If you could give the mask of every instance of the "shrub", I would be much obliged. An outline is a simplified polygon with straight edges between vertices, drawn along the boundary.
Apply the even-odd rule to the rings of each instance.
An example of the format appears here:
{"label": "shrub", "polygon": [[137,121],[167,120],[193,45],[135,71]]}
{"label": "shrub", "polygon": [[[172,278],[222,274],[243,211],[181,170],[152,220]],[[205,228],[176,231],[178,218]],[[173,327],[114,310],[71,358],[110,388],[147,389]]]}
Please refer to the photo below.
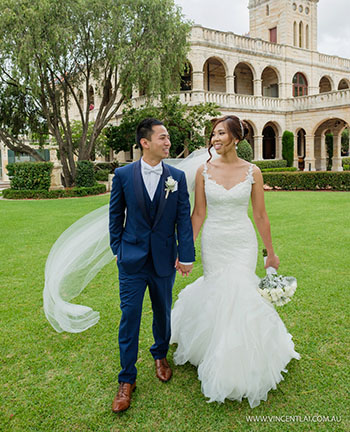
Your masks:
{"label": "shrub", "polygon": [[292,168],[293,164],[294,154],[294,136],[292,132],[288,131],[284,131],[282,138],[282,155],[283,159],[287,161],[287,166]]}
{"label": "shrub", "polygon": [[284,173],[263,173],[264,183],[276,189],[291,190],[350,190],[350,172],[286,172]]}
{"label": "shrub", "polygon": [[343,165],[343,170],[345,171],[349,171],[350,169],[350,165]]}
{"label": "shrub", "polygon": [[110,173],[111,172],[107,169],[102,169],[104,170],[98,170],[95,174],[95,179],[98,181],[108,181],[108,176]]}
{"label": "shrub", "polygon": [[285,160],[264,160],[260,161],[252,161],[252,163],[253,163],[261,169],[274,168],[280,168],[287,167],[287,161]]}
{"label": "shrub", "polygon": [[261,169],[261,172],[288,172],[297,171],[297,168],[295,167],[286,167],[282,168],[265,168]]}
{"label": "shrub", "polygon": [[11,163],[7,165],[7,168],[11,183],[11,188],[15,190],[47,190],[50,188],[51,180],[51,174],[53,167],[53,163],[49,162],[19,162],[15,163]]}
{"label": "shrub", "polygon": [[243,140],[238,143],[237,152],[238,157],[239,157],[249,162],[251,162],[253,157],[253,151],[251,146],[247,140]]}
{"label": "shrub", "polygon": [[343,167],[346,165],[350,165],[350,157],[344,157],[346,158],[342,158],[342,163]]}
{"label": "shrub", "polygon": [[75,183],[77,188],[82,187],[91,187],[95,185],[96,183],[94,171],[94,166],[92,162],[90,161],[82,160],[84,161],[78,161],[77,164],[77,171]]}
{"label": "shrub", "polygon": [[52,199],[68,197],[79,197],[84,196],[101,194],[106,192],[106,188],[104,184],[99,184],[92,187],[73,188],[69,189],[57,190],[21,190],[7,189],[3,190],[3,197],[9,199]]}

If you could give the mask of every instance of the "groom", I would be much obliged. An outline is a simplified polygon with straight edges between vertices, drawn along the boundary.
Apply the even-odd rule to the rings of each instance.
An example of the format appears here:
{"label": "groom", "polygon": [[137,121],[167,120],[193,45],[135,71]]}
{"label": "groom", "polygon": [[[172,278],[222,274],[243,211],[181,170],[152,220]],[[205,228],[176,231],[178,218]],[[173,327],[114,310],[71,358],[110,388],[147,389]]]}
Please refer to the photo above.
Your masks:
{"label": "groom", "polygon": [[111,249],[116,256],[119,274],[120,305],[122,313],[119,329],[119,343],[121,370],[118,377],[119,389],[111,407],[114,412],[121,412],[129,408],[132,393],[136,387],[136,366],[140,323],[144,293],[148,285],[153,311],[153,328],[154,343],[150,350],[155,361],[156,375],[163,383],[170,380],[172,372],[166,359],[170,337],[170,317],[172,301],[172,289],[175,278],[176,268],[183,275],[188,275],[192,269],[192,264],[195,259],[192,228],[190,217],[190,207],[185,176],[183,172],[162,162],[164,158],[168,157],[171,144],[168,132],[163,123],[158,120],[149,118],[142,121],[137,128],[137,143],[142,149],[142,158],[138,161],[115,170],[110,201],[110,220],[109,224]]}

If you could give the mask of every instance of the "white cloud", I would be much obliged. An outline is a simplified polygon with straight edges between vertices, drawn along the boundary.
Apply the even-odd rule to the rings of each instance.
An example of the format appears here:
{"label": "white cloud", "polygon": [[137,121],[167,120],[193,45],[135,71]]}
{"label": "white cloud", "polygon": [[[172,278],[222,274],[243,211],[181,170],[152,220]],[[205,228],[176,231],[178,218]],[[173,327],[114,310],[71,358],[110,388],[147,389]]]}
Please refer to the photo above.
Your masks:
{"label": "white cloud", "polygon": [[[183,11],[187,18],[192,20],[196,23],[211,28],[224,31],[230,31],[237,34],[246,34],[249,30],[249,21],[248,0],[218,0],[214,3],[213,0],[175,0],[176,4],[182,7]],[[342,57],[350,58],[350,35],[349,0],[320,0],[318,4],[318,50],[323,53],[341,56]]]}

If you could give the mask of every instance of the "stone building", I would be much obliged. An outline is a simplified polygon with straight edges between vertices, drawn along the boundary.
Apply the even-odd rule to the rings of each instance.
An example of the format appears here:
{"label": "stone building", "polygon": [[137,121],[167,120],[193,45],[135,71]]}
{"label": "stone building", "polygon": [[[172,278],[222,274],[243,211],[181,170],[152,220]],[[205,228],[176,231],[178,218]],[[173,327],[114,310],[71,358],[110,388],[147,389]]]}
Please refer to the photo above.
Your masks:
{"label": "stone building", "polygon": [[[202,102],[216,102],[223,114],[235,113],[250,126],[248,140],[253,148],[255,160],[282,158],[282,134],[286,129],[294,133],[294,166],[308,170],[325,170],[327,165],[325,137],[326,133],[333,133],[333,149],[332,170],[341,172],[341,134],[350,123],[350,59],[319,53],[317,49],[317,4],[319,0],[249,0],[250,26],[249,36],[242,36],[229,32],[223,32],[194,25],[190,34],[191,48],[188,57],[188,67],[182,81],[180,99],[190,105]],[[143,105],[144,97],[135,92],[133,96],[133,103],[135,107]],[[6,150],[1,146],[2,164],[2,176],[6,178],[4,167],[7,161]],[[94,106],[98,106],[98,92],[91,88],[90,98],[94,97]],[[119,154],[121,160],[129,159],[131,155]],[[87,97],[81,92],[81,98]]]}

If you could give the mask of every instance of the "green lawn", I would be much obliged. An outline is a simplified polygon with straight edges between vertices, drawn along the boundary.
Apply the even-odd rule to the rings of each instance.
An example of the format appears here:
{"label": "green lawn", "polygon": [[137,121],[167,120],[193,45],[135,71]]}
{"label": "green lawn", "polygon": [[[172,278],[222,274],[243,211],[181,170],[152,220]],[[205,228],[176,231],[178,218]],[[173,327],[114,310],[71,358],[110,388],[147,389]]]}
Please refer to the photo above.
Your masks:
{"label": "green lawn", "polygon": [[[174,368],[174,378],[166,385],[155,378],[154,364],[148,349],[152,343],[151,322],[152,316],[149,298],[145,297],[143,318],[141,326],[137,389],[133,396],[132,407],[121,415],[112,414],[110,407],[117,387],[119,364],[117,344],[118,322],[120,317],[116,268],[113,262],[100,273],[76,300],[82,304],[89,305],[101,313],[100,323],[82,334],[56,333],[45,319],[42,303],[45,260],[56,238],[78,218],[108,202],[109,196],[38,201],[0,201],[0,221],[1,359],[1,431],[30,431],[61,432],[84,431],[114,432],[121,431],[276,431],[296,430],[305,431],[327,430],[342,431],[350,430],[349,414],[349,377],[350,217],[350,192],[271,192],[265,194],[276,250],[281,260],[280,273],[297,277],[299,286],[292,301],[278,311],[294,338],[296,349],[302,356],[300,361],[293,360],[288,367],[288,373],[275,391],[270,392],[268,400],[252,411],[247,402],[207,403],[200,390],[195,368],[190,365]],[[247,415],[268,416],[319,416],[341,417],[341,422],[288,422],[283,422],[248,423]],[[177,277],[174,289],[174,298],[183,287],[201,274],[201,266],[199,261],[188,280]],[[259,257],[257,273],[263,275],[262,257]],[[174,346],[170,348],[169,358],[171,363]]]}

